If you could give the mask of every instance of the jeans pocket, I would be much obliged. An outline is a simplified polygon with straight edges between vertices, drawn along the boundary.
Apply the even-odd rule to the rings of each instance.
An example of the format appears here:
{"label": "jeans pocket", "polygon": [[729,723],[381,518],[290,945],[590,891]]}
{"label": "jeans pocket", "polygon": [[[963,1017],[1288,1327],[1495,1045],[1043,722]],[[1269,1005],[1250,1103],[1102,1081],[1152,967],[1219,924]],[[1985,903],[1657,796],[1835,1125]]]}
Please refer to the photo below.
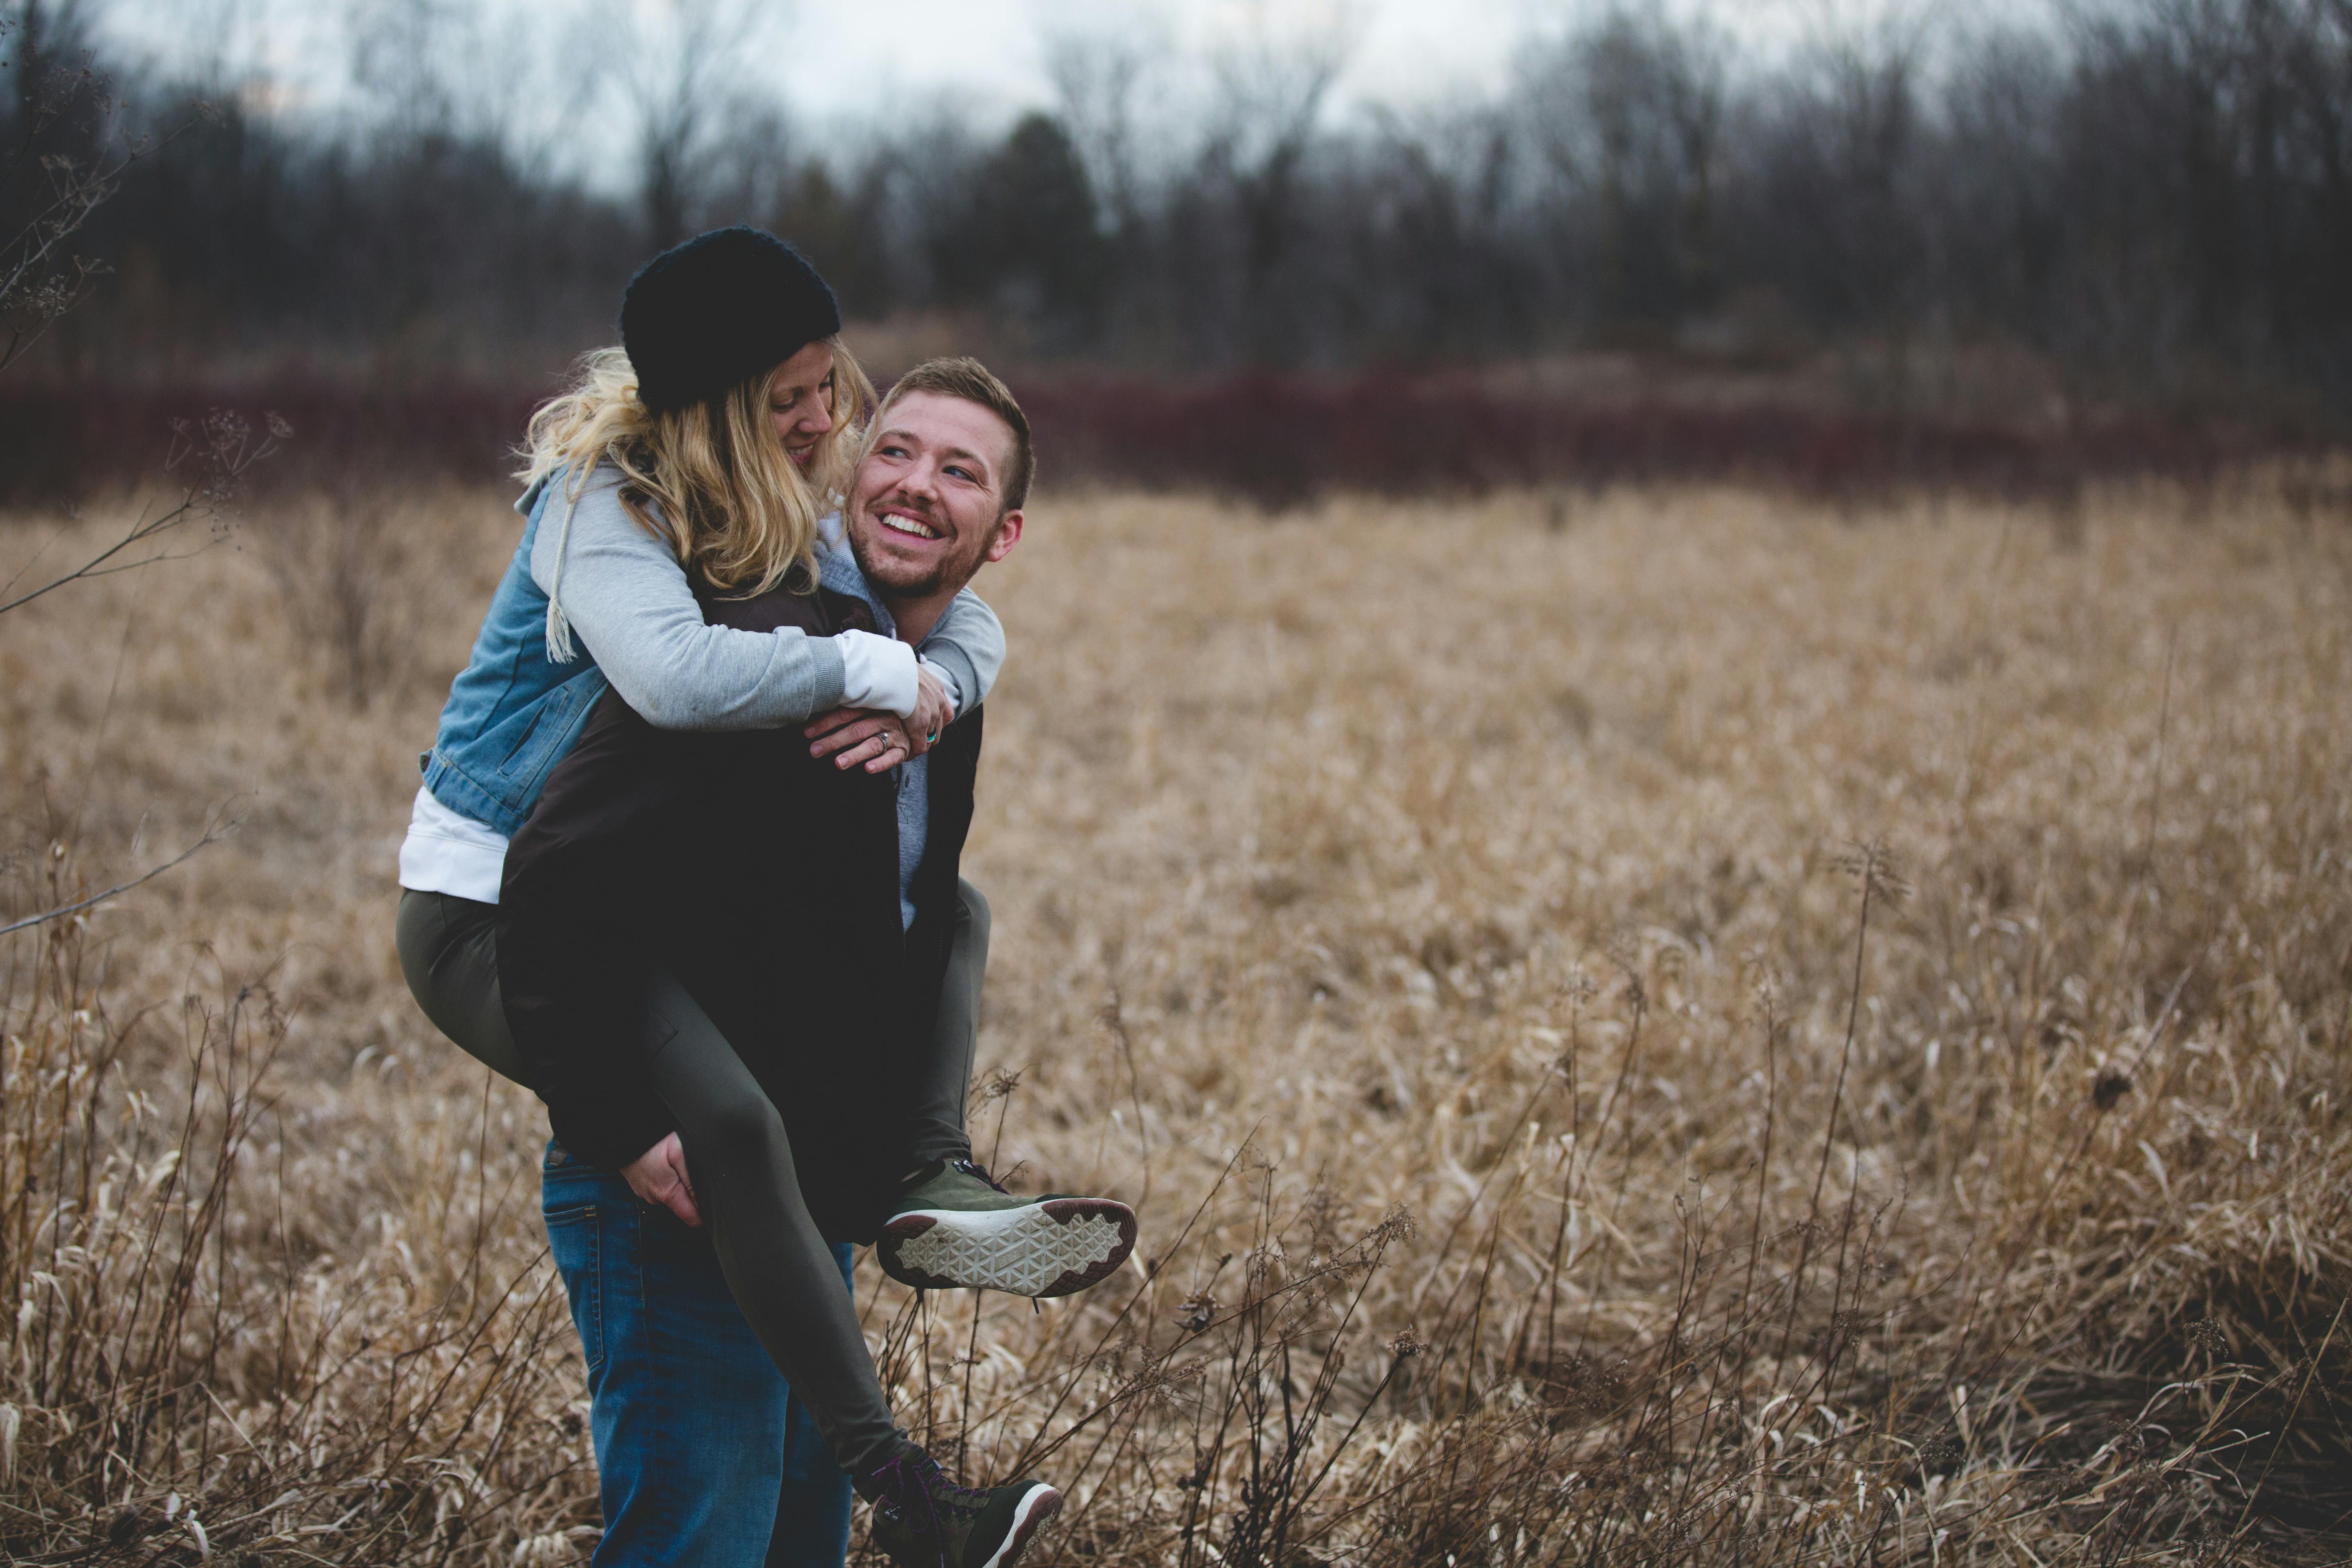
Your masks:
{"label": "jeans pocket", "polygon": [[601,1210],[593,1204],[551,1210],[544,1215],[553,1259],[564,1282],[589,1373],[600,1371],[605,1359],[604,1330],[605,1313]]}

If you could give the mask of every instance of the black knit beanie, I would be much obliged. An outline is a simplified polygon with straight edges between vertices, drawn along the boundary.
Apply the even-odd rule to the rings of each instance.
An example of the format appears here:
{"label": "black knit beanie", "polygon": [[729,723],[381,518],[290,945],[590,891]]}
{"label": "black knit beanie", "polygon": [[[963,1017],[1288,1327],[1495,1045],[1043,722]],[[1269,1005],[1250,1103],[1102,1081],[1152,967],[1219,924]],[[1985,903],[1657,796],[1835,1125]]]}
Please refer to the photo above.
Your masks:
{"label": "black knit beanie", "polygon": [[841,319],[835,294],[815,269],[792,247],[760,228],[740,226],[707,231],[656,256],[635,275],[625,292],[619,321],[623,346],[638,377],[640,399],[652,413],[673,412],[720,393],[782,363],[805,345],[838,331]]}

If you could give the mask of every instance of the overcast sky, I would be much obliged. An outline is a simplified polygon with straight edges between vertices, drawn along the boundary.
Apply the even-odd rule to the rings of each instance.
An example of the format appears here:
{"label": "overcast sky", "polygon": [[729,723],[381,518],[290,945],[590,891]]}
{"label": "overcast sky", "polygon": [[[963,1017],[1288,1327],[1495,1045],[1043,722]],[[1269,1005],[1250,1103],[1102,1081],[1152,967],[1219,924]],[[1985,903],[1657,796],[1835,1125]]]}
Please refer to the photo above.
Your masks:
{"label": "overcast sky", "polygon": [[793,33],[794,58],[782,67],[796,99],[814,107],[854,109],[872,83],[898,75],[968,92],[976,101],[1046,101],[1052,91],[1044,68],[1043,41],[1058,30],[1118,26],[1172,31],[1172,42],[1188,52],[1205,52],[1261,29],[1278,33],[1341,30],[1354,38],[1341,88],[1347,100],[1399,102],[1464,90],[1485,92],[1500,83],[1513,47],[1566,8],[1553,0],[1358,0],[1351,5],[1322,0],[1197,0],[1188,5],[1119,4],[1119,0],[891,0],[887,5],[802,6]]}
{"label": "overcast sky", "polygon": [[1042,41],[1058,31],[1120,26],[1166,31],[1178,47],[1200,54],[1257,36],[1339,30],[1351,40],[1336,110],[1370,102],[1403,105],[1473,93],[1485,97],[1507,82],[1513,59],[1531,38],[1557,33],[1580,17],[1619,7],[1706,16],[1744,48],[1769,54],[1807,37],[1890,22],[1896,26],[1969,25],[2049,15],[2048,0],[891,0],[812,5],[803,0],[793,9],[792,58],[779,62],[780,77],[808,109],[853,110],[871,103],[877,84],[901,73],[909,80],[968,90],[979,101],[1040,103],[1049,99]]}
{"label": "overcast sky", "polygon": [[[742,52],[743,82],[776,98],[803,127],[850,131],[940,106],[980,126],[1007,123],[1024,110],[1055,101],[1046,63],[1049,40],[1062,35],[1114,32],[1150,40],[1171,57],[1198,61],[1253,42],[1342,37],[1345,62],[1325,111],[1336,122],[1377,104],[1403,109],[1492,95],[1507,84],[1513,61],[1531,42],[1604,8],[1609,0],[683,0],[683,4],[747,5],[760,18],[757,41]],[[210,64],[218,78],[255,83],[249,100],[331,110],[352,100],[352,16],[409,16],[435,7],[459,20],[468,67],[513,84],[512,97],[537,104],[563,76],[548,63],[562,49],[579,49],[584,18],[660,15],[682,0],[93,0],[113,42],[159,62]],[[2042,11],[2050,0],[1650,0],[1679,14],[1706,13],[1749,58],[1768,56],[1811,36],[1889,22],[1903,26],[1969,23]],[[565,121],[560,137],[583,152],[615,129],[608,113]],[[605,163],[613,147],[588,152],[589,163]]]}

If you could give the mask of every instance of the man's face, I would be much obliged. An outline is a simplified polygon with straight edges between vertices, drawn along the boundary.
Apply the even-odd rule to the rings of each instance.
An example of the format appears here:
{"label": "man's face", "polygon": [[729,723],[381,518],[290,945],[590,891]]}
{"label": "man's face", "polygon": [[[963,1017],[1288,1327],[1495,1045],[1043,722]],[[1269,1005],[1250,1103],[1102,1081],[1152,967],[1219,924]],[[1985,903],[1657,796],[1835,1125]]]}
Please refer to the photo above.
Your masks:
{"label": "man's face", "polygon": [[1013,447],[1013,433],[993,411],[960,398],[919,391],[907,395],[882,416],[854,482],[849,512],[849,537],[857,563],[875,587],[892,598],[919,599],[960,588],[985,563],[1002,559],[1020,539],[1023,513],[1002,510],[1003,486]]}

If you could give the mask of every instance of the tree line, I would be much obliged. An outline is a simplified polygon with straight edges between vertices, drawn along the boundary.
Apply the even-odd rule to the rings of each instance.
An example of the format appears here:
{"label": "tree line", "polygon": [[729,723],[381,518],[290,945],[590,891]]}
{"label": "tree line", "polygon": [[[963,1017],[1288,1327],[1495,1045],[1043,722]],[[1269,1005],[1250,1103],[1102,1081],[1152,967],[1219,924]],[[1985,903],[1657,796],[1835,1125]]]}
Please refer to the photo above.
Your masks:
{"label": "tree line", "polygon": [[728,73],[751,12],[726,0],[675,0],[659,40],[604,40],[636,74],[611,89],[632,128],[606,169],[583,171],[518,129],[517,81],[446,63],[479,47],[447,5],[353,5],[353,98],[336,113],[290,112],[248,81],[106,59],[89,5],[5,0],[0,235],[79,168],[108,187],[68,248],[39,261],[52,288],[105,301],[51,321],[32,366],[50,377],[236,375],[292,357],[375,377],[534,378],[606,334],[617,286],[651,248],[717,222],[760,222],[807,249],[859,319],[961,311],[1031,363],[1179,375],[1480,363],[1600,345],[1762,364],[1861,343],[1914,389],[1956,350],[2016,352],[2094,395],[2127,388],[2194,402],[2275,388],[2330,411],[2352,401],[2352,0],[2084,0],[2043,25],[1965,27],[1888,20],[1819,36],[1759,64],[1704,15],[1639,4],[1580,8],[1527,40],[1505,91],[1441,110],[1333,113],[1345,44],[1307,36],[1207,61],[1176,59],[1160,38],[1100,30],[1050,41],[1055,98],[999,132],[940,110],[858,135],[818,136]]}

